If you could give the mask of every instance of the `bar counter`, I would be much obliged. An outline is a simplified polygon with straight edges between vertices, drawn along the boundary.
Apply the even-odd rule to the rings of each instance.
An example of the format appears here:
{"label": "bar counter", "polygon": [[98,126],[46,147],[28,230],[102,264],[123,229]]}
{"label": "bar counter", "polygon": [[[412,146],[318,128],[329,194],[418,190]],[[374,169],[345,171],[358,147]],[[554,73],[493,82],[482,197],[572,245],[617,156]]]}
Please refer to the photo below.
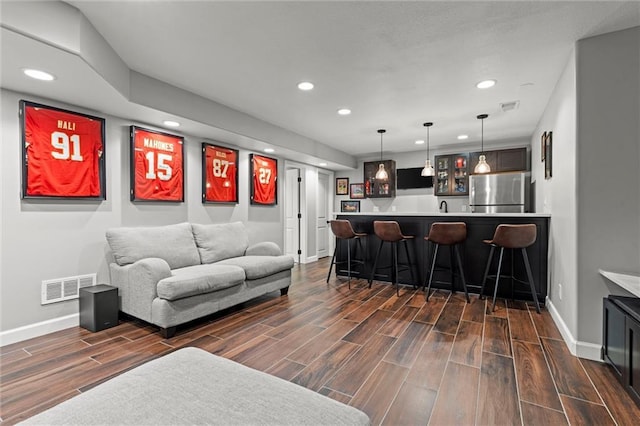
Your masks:
{"label": "bar counter", "polygon": [[[482,240],[491,240],[498,224],[535,224],[537,229],[537,240],[527,250],[539,303],[544,304],[547,293],[547,264],[550,215],[538,213],[429,213],[393,212],[364,212],[362,213],[333,213],[336,218],[350,220],[355,232],[364,232],[369,235],[364,239],[365,264],[359,268],[354,264],[354,269],[360,278],[368,279],[380,241],[373,232],[373,220],[394,220],[398,222],[403,234],[415,236],[414,240],[409,242],[409,250],[414,268],[414,275],[418,280],[418,285],[422,286],[428,271],[428,267],[432,254],[432,245],[423,240],[433,222],[465,222],[467,226],[467,240],[459,246],[465,277],[469,291],[473,293],[479,293],[490,249]],[[531,300],[531,293],[528,285],[502,278],[498,292],[499,297],[514,298],[520,300]],[[505,249],[502,274],[509,275],[513,267],[515,277],[526,282],[526,273],[520,251],[515,251],[512,258],[512,250]],[[380,267],[389,265],[391,257],[390,245],[386,243],[379,261]],[[346,241],[338,240],[337,261],[346,261]],[[449,249],[440,249],[438,259],[438,264],[449,266]],[[413,284],[409,271],[401,271],[398,278],[399,282],[405,284]],[[450,282],[449,271],[437,271],[434,275],[434,280]],[[387,270],[376,271],[375,280],[390,281]],[[489,279],[485,293],[492,294],[494,281]],[[498,251],[495,253],[491,273],[497,271]],[[451,285],[435,283],[431,287],[449,289]],[[399,261],[405,259],[404,250],[398,249]],[[456,278],[456,290],[463,290],[460,281]],[[340,275],[347,275],[344,267],[339,271]]]}

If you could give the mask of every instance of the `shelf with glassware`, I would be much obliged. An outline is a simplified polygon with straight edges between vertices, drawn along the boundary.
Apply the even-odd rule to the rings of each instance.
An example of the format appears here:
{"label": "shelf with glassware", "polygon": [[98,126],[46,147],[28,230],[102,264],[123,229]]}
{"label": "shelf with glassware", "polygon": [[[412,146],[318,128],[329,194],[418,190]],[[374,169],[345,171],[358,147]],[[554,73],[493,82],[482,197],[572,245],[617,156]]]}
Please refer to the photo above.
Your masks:
{"label": "shelf with glassware", "polygon": [[[381,160],[383,161],[364,162],[364,173],[365,195],[366,198],[394,198],[396,195],[396,162],[393,160]],[[386,179],[376,179],[375,175],[381,168],[382,165],[387,174],[388,178]]]}
{"label": "shelf with glassware", "polygon": [[462,152],[461,154],[445,155],[441,155],[435,156],[435,162],[436,166],[435,170],[436,174],[435,195],[444,196],[463,196],[468,195],[468,177],[469,173],[468,166],[468,154]]}

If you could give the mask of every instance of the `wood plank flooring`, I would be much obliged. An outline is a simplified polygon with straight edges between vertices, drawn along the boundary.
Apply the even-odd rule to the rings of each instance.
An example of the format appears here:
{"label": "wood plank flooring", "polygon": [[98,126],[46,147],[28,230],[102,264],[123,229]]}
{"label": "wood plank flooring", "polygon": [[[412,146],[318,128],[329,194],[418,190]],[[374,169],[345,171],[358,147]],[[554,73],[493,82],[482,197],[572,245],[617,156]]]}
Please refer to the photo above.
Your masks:
{"label": "wood plank flooring", "polygon": [[390,284],[375,282],[370,290],[365,280],[352,280],[350,291],[345,280],[332,277],[328,285],[325,281],[328,258],[311,264],[295,266],[289,296],[280,297],[279,291],[182,327],[174,338],[162,339],[157,328],[134,319],[122,319],[117,327],[95,333],[76,327],[0,348],[0,419],[8,426],[38,413],[145,362],[186,346],[195,346],[306,387],[367,412],[373,424],[408,425],[418,424],[447,425],[639,424],[640,410],[618,384],[607,365],[572,357],[547,311],[539,315],[525,303],[499,300],[495,312],[489,312],[485,301],[472,294],[472,303],[466,304],[463,295],[438,290],[426,304],[423,292],[403,287],[398,298]]}

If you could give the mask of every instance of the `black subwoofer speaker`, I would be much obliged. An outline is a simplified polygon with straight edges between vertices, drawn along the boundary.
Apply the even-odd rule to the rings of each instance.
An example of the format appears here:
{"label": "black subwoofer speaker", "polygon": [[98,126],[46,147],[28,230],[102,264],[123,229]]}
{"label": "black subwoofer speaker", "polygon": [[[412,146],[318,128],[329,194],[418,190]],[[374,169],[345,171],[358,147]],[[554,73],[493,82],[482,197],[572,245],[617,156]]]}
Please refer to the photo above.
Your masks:
{"label": "black subwoofer speaker", "polygon": [[94,286],[81,288],[79,292],[79,306],[80,326],[93,332],[102,330],[118,325],[118,312],[119,308],[117,288],[109,285],[98,285]]}

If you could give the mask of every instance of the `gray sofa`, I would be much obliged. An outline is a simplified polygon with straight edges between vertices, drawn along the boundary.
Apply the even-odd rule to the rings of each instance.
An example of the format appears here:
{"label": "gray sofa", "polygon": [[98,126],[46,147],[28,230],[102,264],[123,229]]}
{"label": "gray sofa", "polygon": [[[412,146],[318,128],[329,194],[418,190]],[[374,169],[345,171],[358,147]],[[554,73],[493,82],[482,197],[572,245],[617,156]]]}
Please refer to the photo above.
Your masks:
{"label": "gray sofa", "polygon": [[176,326],[279,289],[282,295],[286,295],[291,281],[291,272],[294,262],[292,257],[284,255],[275,243],[265,242],[249,245],[248,232],[242,222],[206,225],[185,223],[156,227],[123,227],[108,229],[106,237],[115,261],[110,264],[111,284],[119,289],[120,311],[159,326],[164,337],[171,337],[175,334]]}

